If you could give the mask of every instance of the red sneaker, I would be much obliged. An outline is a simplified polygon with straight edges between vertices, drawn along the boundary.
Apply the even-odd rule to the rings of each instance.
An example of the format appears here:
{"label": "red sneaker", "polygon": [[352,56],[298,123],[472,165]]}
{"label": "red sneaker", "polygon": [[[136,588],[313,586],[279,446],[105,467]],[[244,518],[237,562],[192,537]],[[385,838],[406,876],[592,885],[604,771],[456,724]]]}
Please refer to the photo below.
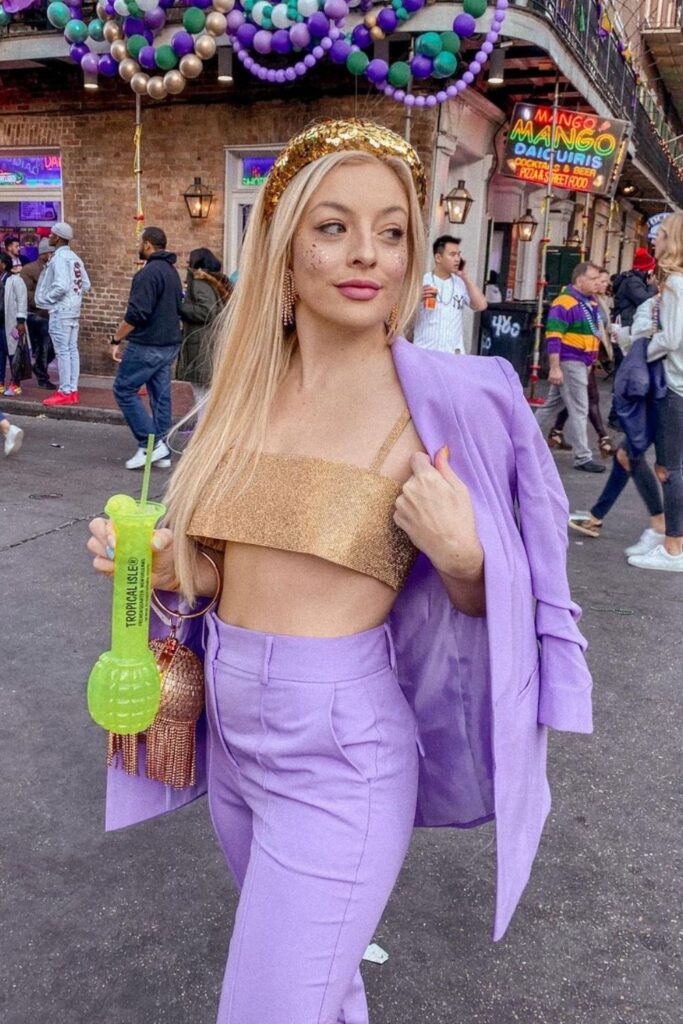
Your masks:
{"label": "red sneaker", "polygon": [[80,396],[78,391],[74,391],[68,396],[71,400],[71,404],[80,404]]}
{"label": "red sneaker", "polygon": [[74,404],[72,400],[72,394],[67,394],[57,390],[54,394],[42,401],[43,405],[48,407],[55,406]]}

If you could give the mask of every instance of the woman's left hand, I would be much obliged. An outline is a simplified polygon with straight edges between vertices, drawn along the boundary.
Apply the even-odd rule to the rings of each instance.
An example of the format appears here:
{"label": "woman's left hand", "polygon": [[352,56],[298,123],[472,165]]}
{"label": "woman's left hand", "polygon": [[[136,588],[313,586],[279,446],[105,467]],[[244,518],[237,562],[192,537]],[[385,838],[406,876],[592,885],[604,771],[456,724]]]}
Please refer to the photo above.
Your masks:
{"label": "woman's left hand", "polygon": [[415,453],[411,458],[412,475],[405,484],[396,502],[394,518],[395,523],[406,532],[414,545],[428,557],[438,572],[455,580],[474,582],[482,578],[484,554],[477,532],[473,508],[468,489],[448,465],[448,450],[445,446],[437,453],[433,465],[425,453]]}

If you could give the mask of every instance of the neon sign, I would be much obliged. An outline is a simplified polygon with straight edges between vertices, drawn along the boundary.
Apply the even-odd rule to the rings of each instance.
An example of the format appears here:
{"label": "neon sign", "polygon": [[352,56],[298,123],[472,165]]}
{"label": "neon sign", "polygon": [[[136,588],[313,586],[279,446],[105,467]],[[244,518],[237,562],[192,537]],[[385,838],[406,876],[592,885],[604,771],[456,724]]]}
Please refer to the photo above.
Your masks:
{"label": "neon sign", "polygon": [[62,184],[62,172],[61,157],[60,153],[24,154],[6,154],[0,154],[0,189],[4,186],[24,188],[60,188]]}
{"label": "neon sign", "polygon": [[[597,115],[558,108],[556,112],[554,135],[553,187],[574,191],[607,194],[611,192],[625,155],[625,136],[627,122],[602,118]],[[501,173],[540,186],[548,185],[551,150],[553,146],[553,108],[522,103],[515,106],[506,142]]]}

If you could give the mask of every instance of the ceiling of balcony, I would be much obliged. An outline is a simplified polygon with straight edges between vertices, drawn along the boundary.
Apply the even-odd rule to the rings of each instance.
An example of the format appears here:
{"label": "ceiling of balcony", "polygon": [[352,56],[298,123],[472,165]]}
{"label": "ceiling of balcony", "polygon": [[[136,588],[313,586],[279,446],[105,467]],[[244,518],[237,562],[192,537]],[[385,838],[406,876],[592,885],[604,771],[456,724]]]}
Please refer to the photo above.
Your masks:
{"label": "ceiling of balcony", "polygon": [[656,65],[663,84],[670,94],[680,116],[683,117],[683,32],[680,27],[658,28],[650,28],[643,26],[642,35]]}

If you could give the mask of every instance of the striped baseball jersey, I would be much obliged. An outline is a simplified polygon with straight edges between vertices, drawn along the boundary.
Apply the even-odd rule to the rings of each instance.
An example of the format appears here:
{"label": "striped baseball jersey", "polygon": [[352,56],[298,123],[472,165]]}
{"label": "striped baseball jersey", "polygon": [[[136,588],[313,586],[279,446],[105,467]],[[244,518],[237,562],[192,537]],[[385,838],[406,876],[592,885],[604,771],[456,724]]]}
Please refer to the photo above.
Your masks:
{"label": "striped baseball jersey", "polygon": [[413,341],[418,347],[440,351],[465,353],[463,318],[463,309],[470,304],[469,295],[462,279],[454,273],[444,280],[431,272],[423,276],[423,285],[428,285],[438,290],[435,309],[426,309],[423,301],[420,306],[414,330]]}

